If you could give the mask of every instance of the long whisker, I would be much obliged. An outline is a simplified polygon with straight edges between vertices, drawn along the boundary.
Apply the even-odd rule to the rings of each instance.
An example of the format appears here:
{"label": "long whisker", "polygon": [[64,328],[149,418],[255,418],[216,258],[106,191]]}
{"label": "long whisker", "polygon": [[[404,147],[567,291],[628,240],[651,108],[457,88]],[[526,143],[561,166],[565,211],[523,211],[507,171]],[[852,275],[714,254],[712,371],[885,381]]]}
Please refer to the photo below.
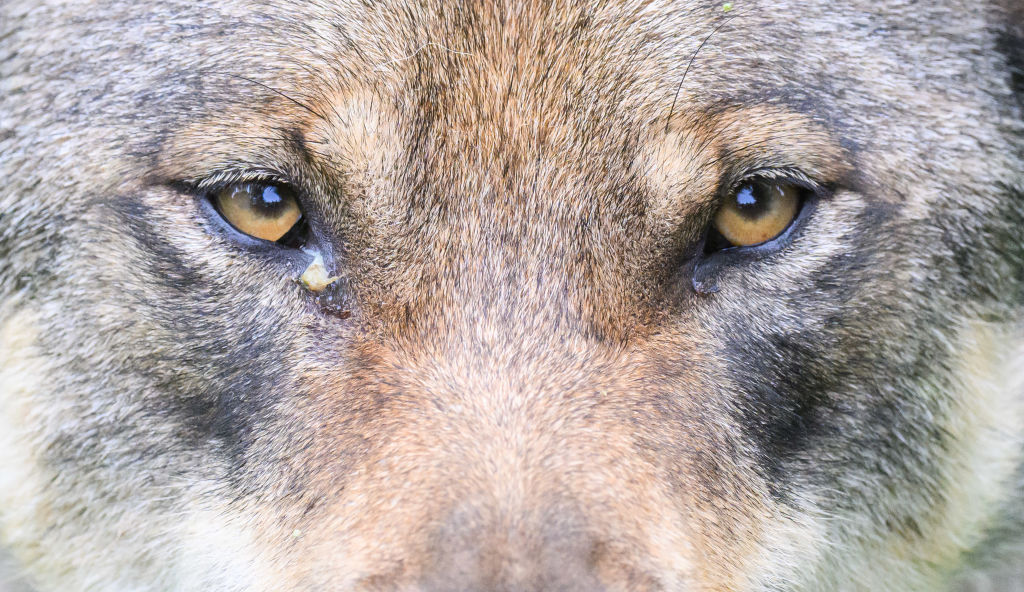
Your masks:
{"label": "long whisker", "polygon": [[739,15],[737,14],[727,18],[712,30],[712,31],[700,44],[691,57],[685,69],[682,77],[674,95],[673,100],[668,117],[666,121],[664,133],[668,133],[668,128],[671,121],[680,91],[687,74],[694,62],[697,55],[709,40],[723,27]]}
{"label": "long whisker", "polygon": [[301,101],[280,90],[258,81],[237,74],[227,73],[219,73],[219,74],[246,81],[270,91],[282,97],[309,112],[325,122],[329,121],[326,115],[316,110],[307,104]]}

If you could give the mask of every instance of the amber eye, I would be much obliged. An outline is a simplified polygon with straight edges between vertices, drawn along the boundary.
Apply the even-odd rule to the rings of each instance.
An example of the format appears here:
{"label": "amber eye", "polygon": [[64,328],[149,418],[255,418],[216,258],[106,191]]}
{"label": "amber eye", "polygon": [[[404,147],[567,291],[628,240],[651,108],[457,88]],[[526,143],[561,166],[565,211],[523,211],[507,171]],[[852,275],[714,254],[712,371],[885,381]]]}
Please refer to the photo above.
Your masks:
{"label": "amber eye", "polygon": [[297,230],[303,215],[293,191],[285,185],[268,183],[238,183],[224,187],[212,195],[212,203],[223,218],[239,231],[252,237],[273,242],[281,241]]}
{"label": "amber eye", "polygon": [[716,250],[733,246],[751,246],[766,242],[778,236],[787,229],[799,212],[804,189],[791,183],[762,179],[753,179],[742,184],[727,197],[713,219],[713,229],[721,236],[709,237],[709,244],[713,238],[716,243],[711,250]]}

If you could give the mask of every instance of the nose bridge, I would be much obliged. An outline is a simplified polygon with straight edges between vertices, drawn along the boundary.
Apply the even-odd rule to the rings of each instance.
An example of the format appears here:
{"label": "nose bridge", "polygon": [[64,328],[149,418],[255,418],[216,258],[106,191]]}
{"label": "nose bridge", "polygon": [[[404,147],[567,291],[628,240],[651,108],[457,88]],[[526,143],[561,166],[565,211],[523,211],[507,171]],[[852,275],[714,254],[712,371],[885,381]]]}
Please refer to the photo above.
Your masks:
{"label": "nose bridge", "polygon": [[604,589],[595,571],[595,560],[600,553],[600,544],[588,530],[584,517],[568,503],[549,503],[539,508],[498,508],[493,504],[481,505],[468,500],[452,512],[436,532],[431,542],[433,567],[422,576],[421,587],[425,592],[441,592],[470,590],[494,592],[505,591],[588,591],[599,592]]}
{"label": "nose bridge", "polygon": [[[411,258],[426,262],[408,307],[408,315],[398,327],[405,349],[422,350],[442,362],[464,364],[463,370],[474,370],[481,364],[499,364],[506,369],[505,357],[515,357],[521,362],[530,362],[534,353],[552,351],[569,334],[579,332],[585,323],[577,294],[586,289],[586,279],[572,259],[579,259],[586,246],[582,241],[569,242],[559,228],[544,228],[548,221],[538,218],[531,228],[518,221],[502,220],[503,214],[492,208],[462,211],[457,231],[441,236],[428,237]],[[506,192],[493,194],[493,199],[513,201],[516,197]],[[441,258],[428,253],[445,253]]]}
{"label": "nose bridge", "polygon": [[[490,126],[491,120],[467,118],[448,120],[431,135],[426,164],[402,182],[401,193],[424,223],[407,226],[416,240],[395,245],[397,256],[421,267],[413,284],[415,296],[397,327],[401,392],[416,410],[389,438],[387,466],[422,481],[423,489],[436,493],[425,506],[415,520],[431,533],[408,552],[415,556],[424,553],[414,589],[428,591],[601,591],[601,569],[634,574],[608,547],[632,554],[609,542],[616,518],[595,516],[594,509],[619,503],[606,497],[607,482],[631,483],[622,459],[631,458],[629,428],[616,420],[623,412],[607,393],[630,397],[631,368],[622,338],[638,307],[621,278],[630,271],[601,257],[605,252],[626,259],[625,210],[616,202],[627,192],[613,179],[626,168],[619,150],[605,156],[595,144],[587,158],[571,153],[577,139],[530,127]],[[640,500],[649,494],[625,486],[618,496]],[[401,464],[412,449],[419,455],[417,463]],[[635,226],[642,216],[628,217]],[[384,284],[382,294],[395,293]]]}
{"label": "nose bridge", "polygon": [[601,592],[606,577],[616,578],[628,573],[642,579],[641,567],[624,558],[637,549],[625,550],[615,526],[620,509],[608,510],[627,499],[643,500],[645,493],[620,486],[613,500],[608,483],[625,484],[647,469],[636,462],[631,469],[613,460],[627,458],[633,445],[628,428],[617,421],[619,405],[609,392],[628,398],[629,362],[586,341],[579,341],[575,351],[548,350],[527,360],[515,355],[500,356],[501,362],[482,363],[472,370],[461,368],[462,384],[444,379],[446,395],[459,401],[439,414],[443,427],[436,445],[447,455],[442,463],[449,494],[436,512],[438,519],[427,544],[430,553],[420,580],[421,590],[435,592],[474,591]]}
{"label": "nose bridge", "polygon": [[[599,591],[617,581],[633,581],[632,590],[658,590],[656,561],[644,559],[647,552],[679,565],[686,565],[680,549],[649,544],[643,535],[656,516],[667,516],[663,489],[652,484],[657,468],[637,453],[635,411],[643,382],[645,354],[610,347],[584,335],[541,342],[536,332],[490,341],[448,328],[458,337],[437,339],[405,351],[387,350],[373,364],[373,370],[334,395],[338,401],[358,393],[372,394],[372,414],[360,424],[367,455],[346,466],[338,462],[336,446],[323,447],[314,459],[330,459],[320,474],[327,494],[323,527],[307,540],[322,542],[316,565],[331,566],[341,552],[348,563],[401,580],[403,589],[429,591]],[[384,549],[365,550],[354,536],[381,541]],[[341,424],[324,424],[324,431],[341,431]],[[482,324],[494,328],[502,325],[492,319]]]}
{"label": "nose bridge", "polygon": [[[506,167],[495,165],[480,170],[466,164],[441,173],[451,178],[432,183],[438,203],[461,202],[458,208],[435,222],[408,255],[410,260],[421,262],[425,269],[415,290],[417,297],[411,308],[414,319],[402,328],[424,327],[425,332],[415,334],[416,339],[449,340],[476,353],[494,352],[496,343],[525,355],[531,347],[548,352],[579,334],[620,336],[628,332],[631,323],[642,316],[640,297],[632,287],[644,270],[616,264],[635,259],[630,253],[635,247],[629,237],[641,234],[639,215],[627,224],[617,217],[624,209],[610,202],[612,191],[589,178],[584,164],[556,165],[551,160],[538,159]],[[452,194],[452,187],[468,194]]]}

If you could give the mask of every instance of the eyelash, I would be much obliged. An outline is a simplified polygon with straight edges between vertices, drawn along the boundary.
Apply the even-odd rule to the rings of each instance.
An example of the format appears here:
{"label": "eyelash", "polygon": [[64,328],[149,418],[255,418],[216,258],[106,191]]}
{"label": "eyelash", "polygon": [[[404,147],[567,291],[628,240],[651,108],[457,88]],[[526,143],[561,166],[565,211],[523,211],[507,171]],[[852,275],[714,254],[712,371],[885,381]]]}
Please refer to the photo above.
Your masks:
{"label": "eyelash", "polygon": [[214,173],[200,180],[186,181],[181,184],[189,193],[202,197],[213,194],[232,185],[249,183],[254,184],[282,184],[297,189],[298,185],[290,180],[287,176],[268,170],[253,170],[239,171],[229,170]]}
{"label": "eyelash", "polygon": [[785,167],[783,168],[759,168],[746,171],[741,175],[735,177],[725,176],[720,186],[724,188],[718,192],[720,198],[730,194],[749,182],[760,179],[783,183],[791,183],[813,192],[825,191],[826,185],[816,181],[798,169]]}

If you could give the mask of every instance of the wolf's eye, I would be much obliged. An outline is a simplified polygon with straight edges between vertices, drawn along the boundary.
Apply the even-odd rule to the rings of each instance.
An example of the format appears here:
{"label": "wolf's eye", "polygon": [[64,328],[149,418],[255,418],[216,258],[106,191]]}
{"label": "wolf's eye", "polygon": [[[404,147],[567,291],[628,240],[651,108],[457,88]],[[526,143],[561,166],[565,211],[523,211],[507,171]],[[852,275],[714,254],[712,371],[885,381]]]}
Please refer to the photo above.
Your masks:
{"label": "wolf's eye", "polygon": [[211,201],[221,216],[240,232],[259,239],[274,242],[289,243],[288,239],[294,235],[301,225],[302,213],[294,193],[289,187],[281,184],[251,182],[232,184],[219,190],[211,196]]}
{"label": "wolf's eye", "polygon": [[766,179],[754,179],[746,182],[729,194],[715,215],[708,241],[709,252],[731,247],[753,246],[770,240],[782,234],[794,220],[799,212],[804,189],[791,183]]}

